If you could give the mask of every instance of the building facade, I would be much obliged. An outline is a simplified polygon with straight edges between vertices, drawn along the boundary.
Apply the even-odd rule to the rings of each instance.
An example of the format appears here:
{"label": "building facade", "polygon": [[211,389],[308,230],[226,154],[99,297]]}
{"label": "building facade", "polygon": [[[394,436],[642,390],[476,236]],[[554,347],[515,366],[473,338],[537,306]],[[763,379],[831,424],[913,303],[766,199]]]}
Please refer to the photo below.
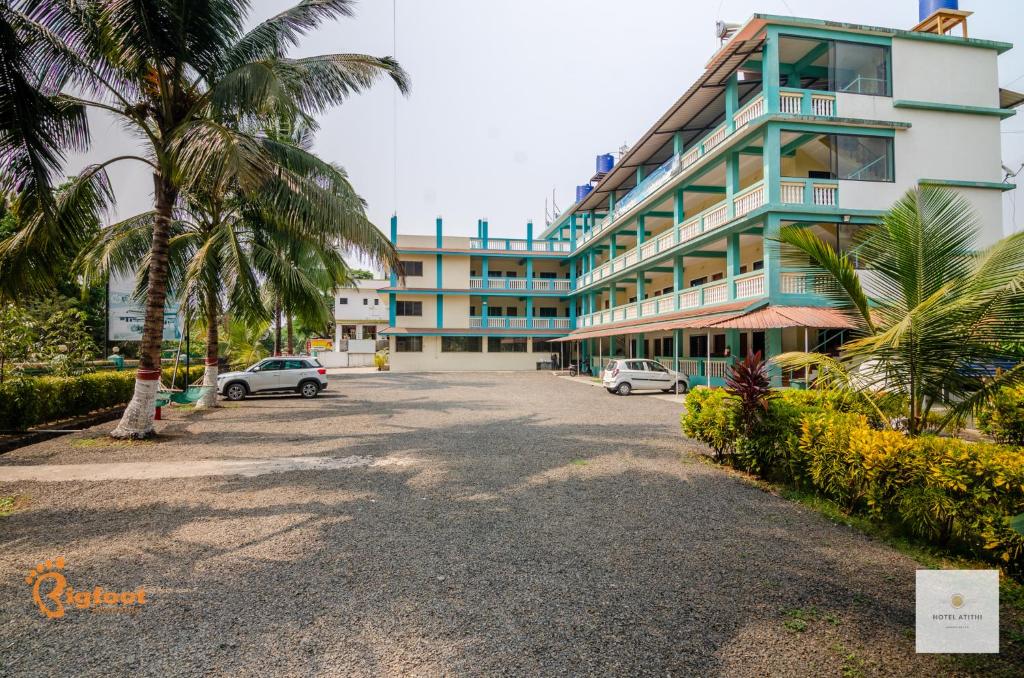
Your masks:
{"label": "building facade", "polygon": [[388,327],[387,301],[381,297],[380,291],[389,285],[388,280],[356,280],[354,287],[338,288],[334,290],[335,318],[335,347],[340,346],[344,340],[376,340],[381,332]]}
{"label": "building facade", "polygon": [[386,289],[392,370],[531,369],[555,351],[596,364],[608,356],[654,357],[691,375],[691,383],[721,383],[732,358],[759,349],[769,356],[790,350],[830,350],[840,344],[847,324],[815,290],[818,282],[784,262],[774,237],[784,225],[811,228],[843,251],[851,247],[857,229],[874,221],[909,189],[923,184],[951,187],[969,199],[980,217],[980,248],[1002,237],[1002,183],[999,126],[1022,97],[998,88],[997,58],[1010,44],[921,31],[908,31],[758,14],[739,28],[711,59],[699,80],[607,172],[600,172],[578,192],[581,199],[539,234],[528,223],[524,239],[493,237],[481,220],[475,238],[446,236],[439,218],[435,236],[400,236],[393,218],[392,235],[402,258],[404,277],[396,271]]}

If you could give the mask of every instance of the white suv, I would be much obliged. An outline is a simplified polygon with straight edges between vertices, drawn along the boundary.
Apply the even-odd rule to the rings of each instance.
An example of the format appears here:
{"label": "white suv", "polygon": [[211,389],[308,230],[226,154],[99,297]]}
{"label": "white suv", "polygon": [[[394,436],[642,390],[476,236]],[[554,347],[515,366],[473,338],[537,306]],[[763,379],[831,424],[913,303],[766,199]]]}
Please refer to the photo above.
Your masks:
{"label": "white suv", "polygon": [[676,391],[678,386],[678,393],[686,393],[688,389],[688,376],[674,371],[653,360],[637,359],[617,359],[608,361],[604,371],[603,384],[609,393],[615,393],[625,396],[637,389],[657,389],[669,393]]}
{"label": "white suv", "polygon": [[264,359],[246,370],[238,372],[229,372],[218,375],[217,392],[231,401],[243,400],[247,395],[281,392],[296,392],[307,398],[315,397],[328,386],[326,371],[315,358],[306,356],[285,356]]}

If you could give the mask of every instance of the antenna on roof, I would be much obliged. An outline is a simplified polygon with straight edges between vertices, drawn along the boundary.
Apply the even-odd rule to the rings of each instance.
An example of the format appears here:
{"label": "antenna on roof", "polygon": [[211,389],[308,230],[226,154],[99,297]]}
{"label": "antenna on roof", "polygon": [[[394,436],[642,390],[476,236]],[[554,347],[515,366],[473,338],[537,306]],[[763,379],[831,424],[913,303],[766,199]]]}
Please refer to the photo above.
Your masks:
{"label": "antenna on roof", "polygon": [[544,209],[545,217],[545,222],[546,226],[550,226],[553,220],[551,218],[548,206],[548,201],[546,196],[545,198],[545,205]]}
{"label": "antenna on roof", "polygon": [[624,140],[623,144],[619,147],[618,152],[620,162],[624,155],[629,151],[630,147],[628,143]]}
{"label": "antenna on roof", "polygon": [[561,209],[557,205],[555,194],[555,190],[553,187],[552,192],[552,213],[554,218],[561,214]]}

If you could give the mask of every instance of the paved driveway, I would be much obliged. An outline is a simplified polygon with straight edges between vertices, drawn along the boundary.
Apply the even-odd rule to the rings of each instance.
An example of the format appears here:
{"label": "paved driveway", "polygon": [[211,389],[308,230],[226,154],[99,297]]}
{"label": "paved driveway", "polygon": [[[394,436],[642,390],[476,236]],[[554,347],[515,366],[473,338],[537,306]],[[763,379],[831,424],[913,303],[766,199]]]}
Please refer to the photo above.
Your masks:
{"label": "paved driveway", "polygon": [[[102,480],[0,482],[0,495],[28,497],[26,508],[0,521],[0,673],[8,675],[532,675],[579,674],[722,675],[934,675],[947,672],[930,657],[914,656],[912,639],[914,562],[845,528],[764,492],[694,457],[679,433],[677,404],[649,396],[615,397],[580,382],[533,374],[353,375],[333,379],[330,392],[313,402],[289,397],[254,400],[208,413],[174,413],[163,424],[159,443],[113,444],[99,434],[113,424],[0,456],[0,481],[18,465],[117,464]],[[79,609],[66,602],[63,618],[42,617],[24,580],[29,567],[63,556],[66,582],[80,592],[134,592],[143,587],[146,602]],[[154,461],[171,470],[157,478],[127,471]],[[289,467],[282,457],[329,457]],[[231,463],[265,471],[236,476]]]}

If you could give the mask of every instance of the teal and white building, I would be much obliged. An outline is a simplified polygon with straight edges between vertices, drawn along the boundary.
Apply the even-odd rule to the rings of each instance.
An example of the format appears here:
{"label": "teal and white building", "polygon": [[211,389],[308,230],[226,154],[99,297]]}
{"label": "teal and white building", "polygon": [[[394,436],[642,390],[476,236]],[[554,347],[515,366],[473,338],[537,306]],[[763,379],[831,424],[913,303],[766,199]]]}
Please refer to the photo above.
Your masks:
{"label": "teal and white building", "polygon": [[[1002,192],[1012,187],[1001,180],[1000,123],[1024,97],[998,87],[997,59],[1011,44],[927,31],[926,23],[912,31],[758,14],[738,28],[709,61],[702,75],[616,163],[579,191],[580,199],[542,231],[528,224],[521,238],[494,237],[482,220],[473,238],[447,235],[439,218],[434,236],[402,236],[392,221],[392,235],[400,251],[406,277],[393,276],[386,288],[393,370],[532,369],[566,344],[574,361],[581,354],[593,364],[612,355],[655,357],[688,373],[692,383],[720,383],[732,358],[760,349],[770,356],[792,349],[828,349],[841,343],[845,323],[814,290],[813,281],[783,265],[773,234],[789,223],[810,228],[845,249],[859,227],[872,222],[908,189],[923,184],[953,187],[971,200],[983,225],[982,246],[1002,237]],[[965,29],[966,12],[950,12],[946,23]]]}

